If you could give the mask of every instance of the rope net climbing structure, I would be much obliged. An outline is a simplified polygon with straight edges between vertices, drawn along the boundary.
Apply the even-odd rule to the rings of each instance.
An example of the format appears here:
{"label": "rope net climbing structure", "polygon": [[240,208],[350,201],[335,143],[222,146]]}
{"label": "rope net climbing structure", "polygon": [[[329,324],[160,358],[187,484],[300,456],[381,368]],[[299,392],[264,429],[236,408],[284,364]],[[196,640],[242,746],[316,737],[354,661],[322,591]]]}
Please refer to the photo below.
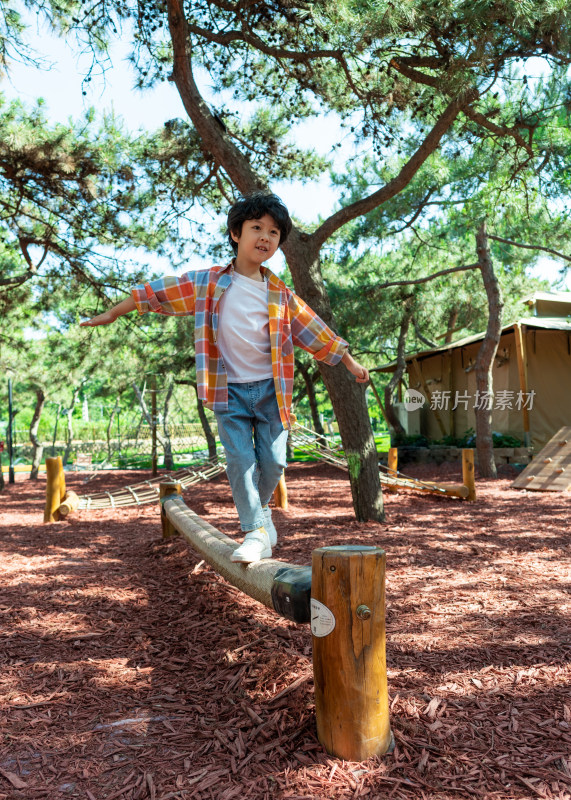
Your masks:
{"label": "rope net climbing structure", "polygon": [[[80,496],[78,509],[101,509],[142,505],[156,501],[159,496],[159,486],[162,481],[171,480],[180,483],[183,488],[210,480],[225,471],[225,463],[224,458],[219,457],[205,462],[169,473],[164,473],[153,479],[126,486],[112,492],[102,492]],[[317,460],[330,464],[346,471],[348,466],[341,444],[331,437],[318,434],[311,429],[297,423],[291,432],[290,439],[293,447]],[[436,482],[422,481],[380,464],[380,480],[384,487],[411,489],[427,492],[465,497],[463,485],[440,484]]]}
{"label": "rope net climbing structure", "polygon": [[195,467],[181,469],[171,473],[164,473],[155,478],[135,484],[126,486],[113,492],[101,492],[94,494],[80,496],[79,509],[94,510],[119,507],[136,506],[156,502],[159,496],[159,484],[165,480],[173,480],[181,484],[183,488],[210,480],[225,471],[225,462],[221,459],[214,461],[209,461]]}
{"label": "rope net climbing structure", "polygon": [[[348,465],[341,444],[331,437],[319,434],[297,422],[291,433],[291,444],[299,450],[320,460],[347,471]],[[469,490],[464,491],[462,485],[440,484],[438,482],[424,481],[408,476],[397,470],[392,470],[379,462],[381,484],[388,488],[397,488],[410,489],[439,494],[466,497]]]}

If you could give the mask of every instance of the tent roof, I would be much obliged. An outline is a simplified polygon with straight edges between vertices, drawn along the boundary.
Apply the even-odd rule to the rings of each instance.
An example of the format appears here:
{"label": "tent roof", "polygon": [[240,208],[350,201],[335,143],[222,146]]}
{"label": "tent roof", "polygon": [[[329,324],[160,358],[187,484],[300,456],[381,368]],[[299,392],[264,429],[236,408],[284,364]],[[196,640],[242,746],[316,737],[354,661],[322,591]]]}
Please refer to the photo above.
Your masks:
{"label": "tent roof", "polygon": [[[558,330],[571,332],[571,320],[559,317],[526,317],[510,323],[502,327],[502,334],[513,328],[518,324],[529,328],[537,328],[553,330]],[[463,347],[483,339],[486,333],[483,332],[434,348],[406,354],[405,358],[408,362],[414,358],[421,360],[436,354]],[[392,372],[396,367],[396,361],[387,364],[372,368],[369,372]]]}
{"label": "tent roof", "polygon": [[558,316],[564,318],[571,315],[571,291],[544,292],[537,291],[523,299],[523,303],[527,304],[531,312],[535,316],[547,317]]}
{"label": "tent roof", "polygon": [[554,291],[550,292],[540,291],[536,291],[522,299],[522,303],[533,303],[539,300],[543,300],[555,302],[567,303],[571,302],[571,291],[566,290],[562,291]]}

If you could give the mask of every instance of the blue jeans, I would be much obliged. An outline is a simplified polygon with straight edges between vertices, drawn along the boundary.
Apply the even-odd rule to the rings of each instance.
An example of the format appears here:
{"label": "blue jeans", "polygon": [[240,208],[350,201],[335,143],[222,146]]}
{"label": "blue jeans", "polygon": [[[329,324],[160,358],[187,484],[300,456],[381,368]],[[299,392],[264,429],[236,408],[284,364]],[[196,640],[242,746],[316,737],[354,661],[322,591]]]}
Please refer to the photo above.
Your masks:
{"label": "blue jeans", "polygon": [[216,414],[219,437],[226,453],[227,465],[226,470],[243,532],[253,530],[264,525],[262,506],[267,505],[286,465],[286,450],[288,431],[284,429],[280,417],[273,378],[249,383],[229,383],[228,388],[228,410]]}

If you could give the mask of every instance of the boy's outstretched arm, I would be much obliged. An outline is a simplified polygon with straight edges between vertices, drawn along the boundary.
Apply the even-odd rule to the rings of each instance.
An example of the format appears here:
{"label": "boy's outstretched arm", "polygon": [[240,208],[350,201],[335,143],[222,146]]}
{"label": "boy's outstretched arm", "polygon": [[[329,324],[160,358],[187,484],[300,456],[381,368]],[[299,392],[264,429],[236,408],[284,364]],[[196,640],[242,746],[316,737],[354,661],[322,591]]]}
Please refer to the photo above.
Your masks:
{"label": "boy's outstretched arm", "polygon": [[117,318],[133,311],[136,309],[136,304],[132,296],[130,296],[106,311],[90,319],[80,323],[81,327],[104,325],[113,323]]}
{"label": "boy's outstretched arm", "polygon": [[341,361],[351,373],[355,376],[358,383],[367,383],[369,380],[369,374],[368,370],[353,359],[348,350],[346,350],[341,360]]}

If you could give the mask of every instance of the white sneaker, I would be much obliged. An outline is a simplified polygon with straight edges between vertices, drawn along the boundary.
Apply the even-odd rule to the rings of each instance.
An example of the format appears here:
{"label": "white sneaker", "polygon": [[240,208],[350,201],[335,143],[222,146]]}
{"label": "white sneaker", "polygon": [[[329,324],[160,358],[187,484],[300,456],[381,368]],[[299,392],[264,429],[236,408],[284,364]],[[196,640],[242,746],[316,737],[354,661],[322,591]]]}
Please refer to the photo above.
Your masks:
{"label": "white sneaker", "polygon": [[271,558],[272,552],[268,534],[264,527],[247,532],[243,542],[238,548],[234,550],[230,557],[231,562],[249,563],[253,563],[265,558]]}
{"label": "white sneaker", "polygon": [[272,520],[272,514],[271,510],[269,506],[261,507],[264,517],[264,526],[268,534],[271,547],[276,546],[277,542],[277,533],[276,529]]}

